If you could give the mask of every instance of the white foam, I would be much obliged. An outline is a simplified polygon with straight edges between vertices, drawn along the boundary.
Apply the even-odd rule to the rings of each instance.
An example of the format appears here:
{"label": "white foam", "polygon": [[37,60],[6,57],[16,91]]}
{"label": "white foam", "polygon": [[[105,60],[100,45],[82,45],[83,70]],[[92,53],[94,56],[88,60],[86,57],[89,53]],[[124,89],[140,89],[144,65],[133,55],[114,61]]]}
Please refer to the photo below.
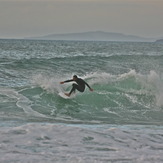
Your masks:
{"label": "white foam", "polygon": [[15,127],[1,127],[0,134],[1,135],[0,140],[0,162],[19,162],[23,163],[36,162],[42,163],[49,162],[49,163],[56,162],[60,162],[83,163],[90,162],[94,163],[103,162],[105,163],[110,162],[128,162],[150,163],[157,162],[161,162],[163,158],[162,155],[162,127],[158,126],[128,125],[99,125],[77,125],[73,124],[69,125],[64,124],[34,123],[29,123],[24,125]]}
{"label": "white foam", "polygon": [[32,83],[32,84],[40,86],[41,88],[45,90],[49,93],[56,93],[63,92],[69,84],[63,85],[60,84],[60,82],[65,80],[66,76],[65,78],[58,76],[60,75],[52,77],[47,75],[42,74],[38,74],[38,75],[33,76],[31,81]]}
{"label": "white foam", "polygon": [[160,76],[159,74],[158,74],[154,71],[150,71],[150,74],[149,74],[147,79],[148,81],[153,87],[155,91],[156,103],[158,106],[163,106],[163,81]]}
{"label": "white foam", "polygon": [[33,81],[31,82],[35,85],[38,85],[42,88],[52,93],[54,92],[54,87],[55,89],[56,84],[58,85],[57,81],[55,84],[55,82],[54,78],[50,78],[44,75],[40,74],[33,76],[31,81]]}
{"label": "white foam", "polygon": [[89,80],[89,85],[100,84],[106,84],[114,80],[114,75],[110,74],[111,73],[101,72],[95,72],[93,73],[87,74],[84,76],[80,78],[82,78],[86,80]]}
{"label": "white foam", "polygon": [[149,74],[144,74],[136,73],[136,71],[134,70],[129,71],[131,72],[121,75],[121,77],[125,77],[134,76],[136,80],[136,81],[140,83],[142,87],[142,90],[144,87],[145,91],[141,90],[141,93],[146,93],[151,94],[155,96],[155,98],[156,102],[155,100],[157,106],[163,106],[163,80],[161,79],[161,75],[156,72],[153,70],[150,71]]}

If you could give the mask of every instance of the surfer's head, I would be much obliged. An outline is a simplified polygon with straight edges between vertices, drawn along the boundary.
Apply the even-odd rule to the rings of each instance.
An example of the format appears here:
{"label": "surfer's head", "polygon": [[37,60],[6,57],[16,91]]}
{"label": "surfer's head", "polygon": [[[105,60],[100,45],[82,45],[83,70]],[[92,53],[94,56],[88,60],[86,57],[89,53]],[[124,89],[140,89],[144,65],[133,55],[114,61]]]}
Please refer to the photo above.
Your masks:
{"label": "surfer's head", "polygon": [[77,75],[74,75],[73,78],[73,80],[77,80],[78,76],[77,78]]}

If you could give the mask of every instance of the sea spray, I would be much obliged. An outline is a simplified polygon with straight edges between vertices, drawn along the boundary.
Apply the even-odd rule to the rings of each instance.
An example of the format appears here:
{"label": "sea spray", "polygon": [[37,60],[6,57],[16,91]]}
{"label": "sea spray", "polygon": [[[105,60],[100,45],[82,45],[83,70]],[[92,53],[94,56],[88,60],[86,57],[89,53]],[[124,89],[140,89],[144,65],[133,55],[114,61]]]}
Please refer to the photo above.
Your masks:
{"label": "sea spray", "polygon": [[49,93],[55,93],[60,92],[61,89],[59,81],[60,83],[61,79],[60,81],[59,78],[54,77],[50,77],[46,75],[42,74],[38,74],[32,77],[31,82],[32,84],[40,86],[41,88],[45,90]]}
{"label": "sea spray", "polygon": [[152,86],[152,87],[154,90],[156,99],[156,103],[158,106],[162,106],[163,108],[163,79],[162,81],[161,76],[154,71],[151,70],[149,75],[148,76],[147,81],[148,79],[148,81]]}

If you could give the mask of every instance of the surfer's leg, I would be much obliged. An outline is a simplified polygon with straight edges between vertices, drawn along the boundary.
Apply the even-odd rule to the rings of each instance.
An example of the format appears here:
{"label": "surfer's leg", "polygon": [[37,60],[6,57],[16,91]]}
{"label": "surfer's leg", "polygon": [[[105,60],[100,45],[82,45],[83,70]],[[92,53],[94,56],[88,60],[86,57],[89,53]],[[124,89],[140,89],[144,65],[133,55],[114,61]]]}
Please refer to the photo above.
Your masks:
{"label": "surfer's leg", "polygon": [[69,94],[70,96],[72,92],[76,92],[75,91],[78,87],[78,85],[73,83],[72,86],[72,88]]}
{"label": "surfer's leg", "polygon": [[72,86],[72,88],[69,94],[69,97],[73,91],[75,94],[75,90],[79,90],[77,91],[82,92],[84,91],[84,88],[82,88],[78,85],[73,83]]}

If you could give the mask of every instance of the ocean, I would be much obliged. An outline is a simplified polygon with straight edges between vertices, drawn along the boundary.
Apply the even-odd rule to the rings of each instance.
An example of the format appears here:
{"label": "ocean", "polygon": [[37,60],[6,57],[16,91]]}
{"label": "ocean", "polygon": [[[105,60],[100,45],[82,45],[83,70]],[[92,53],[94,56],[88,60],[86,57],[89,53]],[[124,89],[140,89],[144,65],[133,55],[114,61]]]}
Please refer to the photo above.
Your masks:
{"label": "ocean", "polygon": [[[143,42],[110,42],[76,41],[21,40],[0,39],[0,162],[5,163],[95,163],[163,163],[163,57],[163,44],[159,43]],[[60,82],[65,80],[72,79],[73,75],[77,75],[88,83],[94,90],[92,93],[87,87],[84,93],[77,92],[69,99],[65,99],[59,96],[59,92],[70,92],[73,82],[61,85]]]}

